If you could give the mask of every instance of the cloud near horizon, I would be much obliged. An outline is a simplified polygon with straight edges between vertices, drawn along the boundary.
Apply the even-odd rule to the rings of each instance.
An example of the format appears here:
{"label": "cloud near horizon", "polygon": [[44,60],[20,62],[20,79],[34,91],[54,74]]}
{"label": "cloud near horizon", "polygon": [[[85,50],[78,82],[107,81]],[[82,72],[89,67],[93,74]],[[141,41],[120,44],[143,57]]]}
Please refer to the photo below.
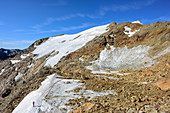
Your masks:
{"label": "cloud near horizon", "polygon": [[89,19],[99,18],[99,16],[92,15],[88,14],[79,13],[75,14],[72,14],[68,15],[55,18],[56,17],[51,17],[47,18],[45,22],[40,24],[37,24],[33,26],[30,26],[35,29],[39,29],[43,27],[51,24],[55,22],[60,21],[70,20],[70,19],[78,17],[83,18],[91,18]]}
{"label": "cloud near horizon", "polygon": [[141,22],[145,22],[150,23],[161,21],[170,21],[170,17],[162,16],[163,17],[159,17],[154,19],[142,19]]}
{"label": "cloud near horizon", "polygon": [[85,28],[92,26],[96,25],[95,24],[89,23],[84,23],[78,26],[72,26],[66,27],[62,27],[58,29],[51,30],[43,31],[39,31],[39,33],[47,33],[58,32],[62,32],[71,30],[75,30]]}
{"label": "cloud near horizon", "polygon": [[65,27],[61,27],[57,29],[47,30],[42,30],[38,27],[36,28],[35,26],[35,29],[17,29],[12,32],[26,32],[24,31],[36,32],[31,34],[35,34],[48,33],[52,33],[57,32],[55,33],[60,32],[75,30],[81,29],[94,26],[97,24],[91,23],[82,23],[81,25],[77,26],[71,26]]}
{"label": "cloud near horizon", "polygon": [[112,11],[112,12],[121,11],[125,11],[129,10],[138,9],[142,8],[142,7],[151,5],[157,1],[158,0],[144,0],[146,1],[142,0],[144,1],[141,3],[137,2],[133,2],[128,4],[124,4],[120,5],[112,4],[109,6],[102,6],[99,10],[99,14],[100,16],[104,16],[107,12]]}
{"label": "cloud near horizon", "polygon": [[30,44],[36,41],[34,40],[22,40],[20,41],[4,41],[0,42],[0,44],[5,45],[15,45],[26,44]]}

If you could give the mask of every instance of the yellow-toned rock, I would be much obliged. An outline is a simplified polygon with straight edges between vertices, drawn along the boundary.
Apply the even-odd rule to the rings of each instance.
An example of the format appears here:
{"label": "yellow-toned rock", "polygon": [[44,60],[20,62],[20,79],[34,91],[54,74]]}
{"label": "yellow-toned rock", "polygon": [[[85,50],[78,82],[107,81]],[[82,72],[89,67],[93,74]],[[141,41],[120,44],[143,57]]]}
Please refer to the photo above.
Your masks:
{"label": "yellow-toned rock", "polygon": [[156,83],[156,84],[161,90],[166,91],[170,89],[170,78],[166,78],[168,79],[161,80]]}
{"label": "yellow-toned rock", "polygon": [[96,104],[92,103],[86,103],[84,104],[76,109],[77,110],[72,111],[72,113],[80,113],[87,112]]}

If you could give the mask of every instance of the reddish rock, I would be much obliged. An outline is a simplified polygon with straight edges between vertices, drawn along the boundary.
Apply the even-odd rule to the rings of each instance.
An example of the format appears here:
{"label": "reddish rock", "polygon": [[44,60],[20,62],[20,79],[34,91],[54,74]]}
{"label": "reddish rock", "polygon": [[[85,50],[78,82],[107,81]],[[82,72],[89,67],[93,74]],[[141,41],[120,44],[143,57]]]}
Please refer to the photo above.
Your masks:
{"label": "reddish rock", "polygon": [[170,63],[166,63],[166,66],[169,67],[170,67]]}

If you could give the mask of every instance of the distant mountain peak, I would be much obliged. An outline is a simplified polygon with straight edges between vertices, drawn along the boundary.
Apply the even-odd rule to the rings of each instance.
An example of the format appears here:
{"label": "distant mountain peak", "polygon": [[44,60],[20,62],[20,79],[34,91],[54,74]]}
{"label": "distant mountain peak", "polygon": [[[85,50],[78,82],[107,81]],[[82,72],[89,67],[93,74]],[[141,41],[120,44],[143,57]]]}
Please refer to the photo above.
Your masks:
{"label": "distant mountain peak", "polygon": [[17,49],[8,49],[0,48],[0,60],[3,60],[14,57],[15,56],[21,52],[21,50]]}

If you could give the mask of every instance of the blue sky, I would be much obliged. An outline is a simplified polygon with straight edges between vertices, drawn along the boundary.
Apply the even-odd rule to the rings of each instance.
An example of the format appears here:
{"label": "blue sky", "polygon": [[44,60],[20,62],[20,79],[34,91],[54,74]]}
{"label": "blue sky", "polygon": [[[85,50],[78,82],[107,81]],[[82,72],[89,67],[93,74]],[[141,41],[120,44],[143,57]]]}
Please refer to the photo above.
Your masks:
{"label": "blue sky", "polygon": [[12,49],[17,48],[22,49],[26,48],[36,40],[43,38],[60,34],[74,34],[89,28],[110,23],[113,21],[115,21],[119,23],[123,22],[139,20],[143,23],[147,24],[159,21],[170,21],[170,10],[169,6],[170,4],[170,0],[0,0],[0,48],[5,48]]}

